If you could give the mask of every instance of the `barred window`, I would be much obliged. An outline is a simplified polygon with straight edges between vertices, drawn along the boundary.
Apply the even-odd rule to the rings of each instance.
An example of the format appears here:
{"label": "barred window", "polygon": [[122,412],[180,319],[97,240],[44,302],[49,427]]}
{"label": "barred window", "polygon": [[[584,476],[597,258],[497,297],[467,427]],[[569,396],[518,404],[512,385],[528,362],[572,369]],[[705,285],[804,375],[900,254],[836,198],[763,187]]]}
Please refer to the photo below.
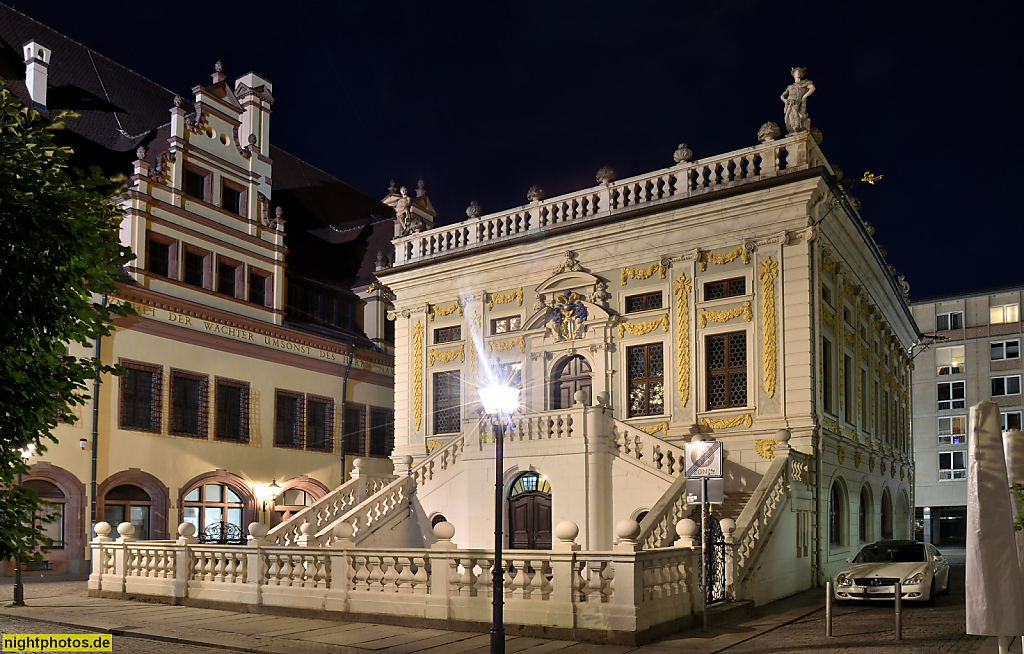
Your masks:
{"label": "barred window", "polygon": [[434,343],[438,344],[462,340],[461,339],[461,326],[454,326],[450,327],[440,328],[434,330]]}
{"label": "barred window", "polygon": [[434,390],[434,412],[433,431],[438,434],[456,432],[460,431],[460,405],[461,401],[460,390],[460,371],[448,371],[434,374],[433,382]]}
{"label": "barred window", "polygon": [[221,378],[217,378],[215,401],[216,405],[215,428],[215,439],[244,443],[249,442],[249,384],[245,382]]}
{"label": "barred window", "polygon": [[333,452],[334,410],[334,399],[309,395],[307,399],[306,432],[306,449],[327,452]]}
{"label": "barred window", "polygon": [[644,294],[625,297],[625,310],[627,313],[636,312],[653,309],[658,309],[662,308],[662,292],[654,292]]}
{"label": "barred window", "polygon": [[370,456],[376,456],[385,457],[390,455],[394,447],[394,430],[393,409],[370,407]]}
{"label": "barred window", "polygon": [[347,404],[345,408],[345,433],[343,437],[345,449],[345,453],[361,456],[366,455],[366,440],[365,436],[366,428],[366,406],[357,404]]}
{"label": "barred window", "polygon": [[120,425],[122,429],[159,432],[161,427],[162,367],[148,364],[120,359],[119,364],[126,368],[125,372],[120,378]]}
{"label": "barred window", "polygon": [[302,449],[303,447],[303,394],[288,391],[277,390],[275,406],[275,446]]}
{"label": "barred window", "polygon": [[170,433],[174,435],[207,438],[208,406],[208,376],[185,371],[172,369],[170,374],[171,408],[171,418]]}
{"label": "barred window", "polygon": [[518,316],[513,316],[509,317],[495,319],[491,321],[491,334],[502,334],[510,332],[517,331],[521,328],[521,318]]}
{"label": "barred window", "polygon": [[664,383],[663,344],[651,344],[627,348],[627,355],[629,370],[629,417],[661,414],[665,412],[664,399]]}
{"label": "barred window", "polygon": [[747,349],[745,332],[730,333],[708,336],[706,340],[708,378],[707,391],[707,406],[708,410],[740,406],[745,406],[747,402]]}
{"label": "barred window", "polygon": [[735,278],[706,283],[704,286],[704,300],[710,300],[743,295],[746,293],[745,282],[745,277]]}

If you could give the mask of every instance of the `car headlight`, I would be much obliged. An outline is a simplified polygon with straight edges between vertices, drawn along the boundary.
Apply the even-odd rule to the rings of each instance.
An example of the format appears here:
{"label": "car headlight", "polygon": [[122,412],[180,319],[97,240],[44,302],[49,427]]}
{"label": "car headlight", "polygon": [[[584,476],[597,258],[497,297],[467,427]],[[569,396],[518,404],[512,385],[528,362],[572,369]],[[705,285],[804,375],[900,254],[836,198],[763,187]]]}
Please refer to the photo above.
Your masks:
{"label": "car headlight", "polygon": [[907,578],[902,581],[902,585],[918,585],[923,583],[924,577],[923,573],[919,572]]}
{"label": "car headlight", "polygon": [[848,577],[843,574],[839,574],[836,579],[837,586],[853,586],[853,581],[852,577]]}

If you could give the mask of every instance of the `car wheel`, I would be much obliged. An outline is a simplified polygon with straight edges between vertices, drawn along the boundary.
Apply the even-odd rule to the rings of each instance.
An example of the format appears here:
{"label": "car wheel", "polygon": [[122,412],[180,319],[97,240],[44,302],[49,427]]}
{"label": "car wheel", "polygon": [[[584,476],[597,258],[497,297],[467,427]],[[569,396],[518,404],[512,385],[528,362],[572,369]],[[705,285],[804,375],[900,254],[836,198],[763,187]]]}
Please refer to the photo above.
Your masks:
{"label": "car wheel", "polygon": [[923,603],[927,606],[934,606],[935,604],[936,596],[935,581],[933,576],[930,587],[929,598]]}

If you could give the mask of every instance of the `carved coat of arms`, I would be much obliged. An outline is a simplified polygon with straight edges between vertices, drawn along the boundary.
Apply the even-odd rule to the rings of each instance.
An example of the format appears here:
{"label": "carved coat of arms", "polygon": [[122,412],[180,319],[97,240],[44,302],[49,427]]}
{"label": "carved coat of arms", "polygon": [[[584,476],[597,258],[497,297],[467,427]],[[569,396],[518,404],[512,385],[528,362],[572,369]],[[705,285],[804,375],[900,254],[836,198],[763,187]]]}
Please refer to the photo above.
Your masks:
{"label": "carved coat of arms", "polygon": [[583,322],[587,318],[588,313],[581,296],[576,292],[566,291],[561,295],[557,296],[552,319],[563,339],[572,340],[582,335]]}

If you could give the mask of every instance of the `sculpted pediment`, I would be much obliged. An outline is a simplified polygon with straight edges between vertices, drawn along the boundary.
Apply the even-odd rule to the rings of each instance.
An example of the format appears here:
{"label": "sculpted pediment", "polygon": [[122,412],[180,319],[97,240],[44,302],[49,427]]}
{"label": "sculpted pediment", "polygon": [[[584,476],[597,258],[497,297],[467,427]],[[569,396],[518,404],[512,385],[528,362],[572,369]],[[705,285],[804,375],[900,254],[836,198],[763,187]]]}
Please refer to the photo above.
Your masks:
{"label": "sculpted pediment", "polygon": [[606,306],[609,295],[606,281],[593,274],[580,270],[556,273],[536,287],[535,311],[525,322],[526,330],[540,327],[551,318],[552,313],[560,297],[565,298],[573,294],[578,295],[578,302],[586,308],[587,315],[586,320],[607,320],[612,317]]}

